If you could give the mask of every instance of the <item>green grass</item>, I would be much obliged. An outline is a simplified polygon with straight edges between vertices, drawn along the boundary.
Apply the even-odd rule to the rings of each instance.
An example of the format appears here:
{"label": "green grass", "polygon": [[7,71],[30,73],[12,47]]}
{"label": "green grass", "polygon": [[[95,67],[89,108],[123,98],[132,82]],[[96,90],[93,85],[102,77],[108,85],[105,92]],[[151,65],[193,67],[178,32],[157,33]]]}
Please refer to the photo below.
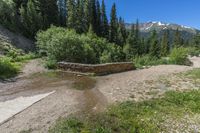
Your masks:
{"label": "green grass", "polygon": [[198,68],[196,69],[194,69],[185,73],[185,76],[195,79],[200,79],[200,69]]}
{"label": "green grass", "polygon": [[140,57],[135,57],[133,60],[133,62],[136,68],[143,68],[145,66],[146,67],[147,66],[151,66],[165,64],[169,64],[168,60],[163,58],[158,59],[158,58],[147,55]]}
{"label": "green grass", "polygon": [[126,102],[117,104],[110,107],[108,109],[106,112],[93,116],[84,119],[70,118],[58,121],[55,127],[52,128],[48,131],[51,133],[107,133],[156,133],[161,132],[167,130],[160,125],[166,120],[166,116],[167,117],[178,119],[181,118],[185,114],[196,113],[200,114],[200,91],[194,90],[189,92],[167,92],[163,98],[140,102]]}
{"label": "green grass", "polygon": [[10,61],[13,59],[6,57],[0,57],[0,79],[4,79],[13,77],[13,76],[17,75],[20,69],[20,65],[17,63]]}

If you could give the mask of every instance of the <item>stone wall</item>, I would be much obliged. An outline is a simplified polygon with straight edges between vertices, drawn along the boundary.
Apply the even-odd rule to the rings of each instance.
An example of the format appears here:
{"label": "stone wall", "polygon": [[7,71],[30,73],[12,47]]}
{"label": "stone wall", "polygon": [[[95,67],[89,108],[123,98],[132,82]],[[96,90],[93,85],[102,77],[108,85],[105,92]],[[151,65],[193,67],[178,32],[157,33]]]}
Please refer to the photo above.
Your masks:
{"label": "stone wall", "polygon": [[112,73],[124,72],[125,71],[134,70],[135,68],[132,62],[127,62],[113,63],[101,64],[95,65],[85,64],[73,63],[63,62],[59,62],[58,64],[58,68],[65,71],[79,72],[82,73],[90,73],[98,75],[104,75]]}

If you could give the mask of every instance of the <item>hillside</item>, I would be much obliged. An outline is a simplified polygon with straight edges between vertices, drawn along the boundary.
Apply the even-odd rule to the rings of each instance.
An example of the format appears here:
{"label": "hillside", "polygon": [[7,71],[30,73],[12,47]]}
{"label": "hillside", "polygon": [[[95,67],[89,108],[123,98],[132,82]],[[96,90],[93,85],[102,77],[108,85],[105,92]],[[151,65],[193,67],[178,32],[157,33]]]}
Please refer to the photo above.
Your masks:
{"label": "hillside", "polygon": [[0,25],[0,42],[3,43],[1,42],[5,43],[9,43],[20,49],[23,49],[25,51],[31,51],[35,49],[35,47],[34,42],[26,38],[19,34],[14,33],[8,30]]}

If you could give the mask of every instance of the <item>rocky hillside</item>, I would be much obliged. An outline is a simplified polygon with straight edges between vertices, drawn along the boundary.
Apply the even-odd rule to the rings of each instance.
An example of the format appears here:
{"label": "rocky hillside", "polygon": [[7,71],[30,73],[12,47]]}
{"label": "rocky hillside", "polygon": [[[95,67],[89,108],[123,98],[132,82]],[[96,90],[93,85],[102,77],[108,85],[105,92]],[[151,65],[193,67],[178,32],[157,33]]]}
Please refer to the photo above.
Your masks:
{"label": "rocky hillside", "polygon": [[20,49],[23,49],[25,51],[31,51],[35,49],[35,47],[34,42],[26,38],[21,35],[14,33],[8,30],[1,26],[0,27],[0,42],[4,42],[9,43]]}
{"label": "rocky hillside", "polygon": [[[168,30],[170,31],[171,38],[173,36],[174,30],[175,32],[178,28],[182,35],[182,37],[186,40],[191,39],[194,35],[200,32],[200,30],[190,27],[176,24],[169,23],[157,22],[148,22],[146,23],[140,23],[139,27],[140,27],[141,32],[144,37],[147,37],[150,33],[152,30],[156,30],[159,34],[160,35],[162,35],[163,31]],[[132,24],[126,24],[127,29],[130,29]]]}

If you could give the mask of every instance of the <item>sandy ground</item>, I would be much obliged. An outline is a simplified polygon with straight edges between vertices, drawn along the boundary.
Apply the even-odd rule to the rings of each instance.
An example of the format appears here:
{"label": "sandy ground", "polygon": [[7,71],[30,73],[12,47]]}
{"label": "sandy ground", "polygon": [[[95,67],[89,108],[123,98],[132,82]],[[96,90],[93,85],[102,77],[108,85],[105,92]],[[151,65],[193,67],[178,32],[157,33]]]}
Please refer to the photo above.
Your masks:
{"label": "sandy ground", "polygon": [[190,59],[193,63],[193,67],[198,68],[200,68],[200,57],[191,57]]}
{"label": "sandy ground", "polygon": [[[26,65],[20,78],[15,82],[4,83],[0,83],[0,102],[4,102],[15,99],[22,96],[24,97],[28,97],[53,91],[55,91],[55,94],[50,95],[28,108],[16,115],[6,122],[0,125],[0,133],[17,133],[21,131],[29,130],[33,132],[39,133],[43,133],[47,132],[50,126],[54,125],[57,119],[61,117],[69,116],[74,113],[81,111],[89,112],[94,111],[100,111],[104,109],[108,103],[111,103],[119,101],[133,100],[137,101],[151,98],[163,94],[159,92],[162,92],[166,91],[166,88],[176,88],[178,84],[175,82],[180,82],[179,86],[190,86],[190,88],[194,87],[190,82],[186,82],[173,75],[173,74],[187,71],[193,69],[194,67],[172,65],[167,65],[155,66],[148,69],[138,70],[115,74],[96,78],[97,82],[95,87],[90,90],[73,90],[71,85],[78,76],[68,79],[62,78],[58,80],[56,79],[47,79],[41,76],[37,76],[36,78],[26,78],[35,73],[47,71],[41,66],[41,62],[37,60],[33,60]],[[195,57],[191,59],[194,63],[195,67],[200,67],[199,60],[200,62],[200,58]],[[173,80],[173,82],[165,80],[158,82],[156,82],[165,77]],[[164,81],[173,85],[169,86],[171,87],[165,85],[167,84],[162,82]],[[173,86],[174,83],[176,87]]]}

